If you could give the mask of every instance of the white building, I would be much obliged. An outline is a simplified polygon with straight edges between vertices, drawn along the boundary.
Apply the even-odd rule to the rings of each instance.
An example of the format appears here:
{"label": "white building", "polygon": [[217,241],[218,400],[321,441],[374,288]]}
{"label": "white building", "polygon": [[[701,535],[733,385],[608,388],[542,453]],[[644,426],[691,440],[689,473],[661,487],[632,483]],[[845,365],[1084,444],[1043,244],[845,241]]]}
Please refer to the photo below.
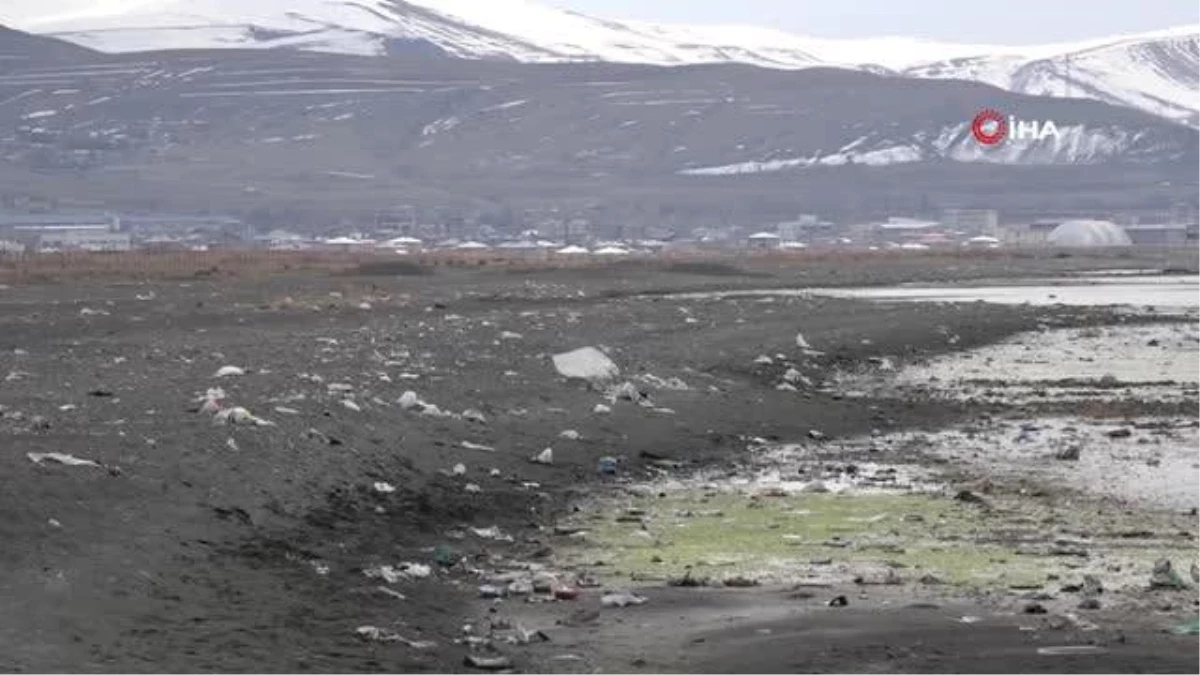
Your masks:
{"label": "white building", "polygon": [[128,251],[132,249],[132,241],[130,233],[112,231],[106,226],[87,226],[75,227],[65,226],[57,229],[44,229],[38,233],[37,250],[42,251]]}

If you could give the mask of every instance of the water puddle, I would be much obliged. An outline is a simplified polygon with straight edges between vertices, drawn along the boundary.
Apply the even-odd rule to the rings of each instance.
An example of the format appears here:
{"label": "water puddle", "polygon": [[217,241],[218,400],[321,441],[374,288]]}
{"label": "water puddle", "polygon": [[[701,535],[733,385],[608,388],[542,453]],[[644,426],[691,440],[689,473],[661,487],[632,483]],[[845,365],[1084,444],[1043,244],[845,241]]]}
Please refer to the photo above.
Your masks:
{"label": "water puddle", "polygon": [[1147,508],[1183,511],[1200,507],[1200,423],[1191,418],[1143,418],[1131,420],[1103,420],[1060,418],[1036,418],[1025,420],[994,420],[968,428],[923,435],[920,440],[930,453],[976,469],[985,475],[1033,480],[1048,485],[1067,485],[1082,493],[1109,498]]}
{"label": "water puddle", "polygon": [[986,302],[1004,304],[1149,307],[1169,311],[1193,311],[1200,307],[1200,276],[1166,275],[1129,276],[1112,277],[1097,276],[1089,277],[1034,279],[1011,281],[976,282],[972,284],[940,285],[906,284],[888,287],[775,289],[758,289],[676,294],[669,296],[676,299],[697,300],[749,297],[809,297],[816,296],[873,300],[883,302]]}
{"label": "water puddle", "polygon": [[1200,384],[1200,323],[1179,323],[1049,330],[1018,335],[993,345],[974,350],[943,355],[928,361],[908,364],[890,379],[880,379],[876,373],[845,374],[837,378],[844,389],[903,395],[905,391],[956,399],[990,400],[1013,405],[1062,401],[1124,401],[1185,402],[1197,401]]}

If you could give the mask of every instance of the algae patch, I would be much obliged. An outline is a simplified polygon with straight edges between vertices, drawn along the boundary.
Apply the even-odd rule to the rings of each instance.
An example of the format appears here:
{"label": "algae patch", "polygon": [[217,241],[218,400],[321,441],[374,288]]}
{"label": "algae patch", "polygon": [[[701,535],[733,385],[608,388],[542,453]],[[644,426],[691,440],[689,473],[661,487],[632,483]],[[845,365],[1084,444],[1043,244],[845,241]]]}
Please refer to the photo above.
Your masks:
{"label": "algae patch", "polygon": [[1027,584],[1045,579],[1047,570],[1037,558],[1016,555],[1013,546],[981,541],[995,533],[988,514],[976,507],[935,495],[870,492],[863,494],[795,494],[763,497],[690,490],[659,497],[640,496],[576,520],[573,525],[588,529],[587,537],[562,551],[563,562],[594,567],[604,578],[672,578],[690,571],[694,577],[726,578],[744,574],[762,581],[789,581],[816,577],[910,579],[936,580],[957,585]]}

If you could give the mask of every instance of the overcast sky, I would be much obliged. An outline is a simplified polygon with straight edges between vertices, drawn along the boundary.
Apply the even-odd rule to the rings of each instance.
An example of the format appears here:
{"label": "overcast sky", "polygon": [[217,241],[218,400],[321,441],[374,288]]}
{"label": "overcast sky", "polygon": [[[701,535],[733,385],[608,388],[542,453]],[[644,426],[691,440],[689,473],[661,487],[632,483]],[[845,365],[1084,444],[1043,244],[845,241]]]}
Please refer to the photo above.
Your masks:
{"label": "overcast sky", "polygon": [[1194,0],[547,0],[548,4],[606,17],[674,22],[719,23],[747,23],[775,27],[805,35],[830,38],[902,35],[957,42],[1014,44],[1031,44],[1092,38],[1200,23],[1200,4]]}

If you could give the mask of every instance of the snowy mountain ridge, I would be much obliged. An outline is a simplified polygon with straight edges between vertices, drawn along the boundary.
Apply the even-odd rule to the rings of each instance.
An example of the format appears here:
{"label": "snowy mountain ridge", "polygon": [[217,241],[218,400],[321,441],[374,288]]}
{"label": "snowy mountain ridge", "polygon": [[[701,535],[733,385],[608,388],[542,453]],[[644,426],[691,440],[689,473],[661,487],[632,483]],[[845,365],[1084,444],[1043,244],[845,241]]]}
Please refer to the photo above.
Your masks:
{"label": "snowy mountain ridge", "polygon": [[527,0],[159,0],[3,0],[0,23],[109,52],[125,52],[164,49],[240,48],[289,49],[364,55],[386,54],[398,45],[423,42],[462,59],[513,59],[526,62],[594,61],[664,65],[708,63],[743,63],[785,70],[829,66],[890,72],[911,77],[983,81],[1012,91],[1037,95],[1086,97],[1140,109],[1193,126],[1200,126],[1195,103],[1200,92],[1200,26],[1186,26],[1139,34],[1036,46],[959,44],[898,37],[841,40],[814,38],[756,26],[673,25],[604,19],[555,8]]}

